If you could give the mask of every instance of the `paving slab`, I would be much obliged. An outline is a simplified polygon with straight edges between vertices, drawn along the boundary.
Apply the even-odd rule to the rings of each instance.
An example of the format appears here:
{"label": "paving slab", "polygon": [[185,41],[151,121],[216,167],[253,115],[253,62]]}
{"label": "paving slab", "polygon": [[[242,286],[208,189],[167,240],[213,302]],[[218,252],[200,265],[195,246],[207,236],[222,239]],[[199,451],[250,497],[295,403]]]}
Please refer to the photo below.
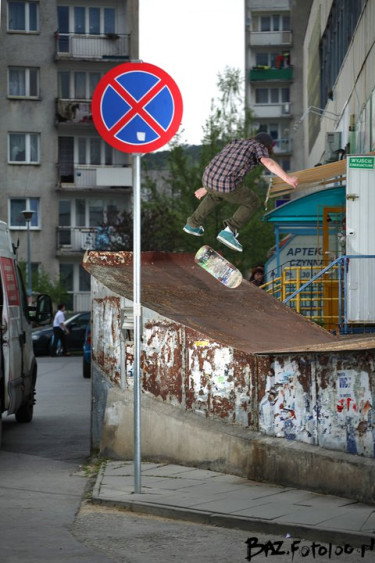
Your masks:
{"label": "paving slab", "polygon": [[123,507],[134,512],[145,513],[181,520],[188,520],[230,528],[245,529],[249,531],[286,535],[298,538],[334,543],[338,545],[348,543],[357,546],[372,544],[375,552],[375,506],[363,504],[349,499],[271,484],[261,483],[230,475],[170,464],[141,463],[141,493],[134,493],[134,462],[104,462],[101,467],[94,487],[92,499],[94,503]]}

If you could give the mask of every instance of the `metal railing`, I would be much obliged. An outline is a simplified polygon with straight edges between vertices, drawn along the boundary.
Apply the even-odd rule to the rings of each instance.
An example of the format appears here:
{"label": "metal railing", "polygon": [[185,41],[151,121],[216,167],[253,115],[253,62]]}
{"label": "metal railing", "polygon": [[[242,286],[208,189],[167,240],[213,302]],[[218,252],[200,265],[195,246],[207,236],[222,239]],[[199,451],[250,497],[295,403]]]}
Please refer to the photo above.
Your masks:
{"label": "metal railing", "polygon": [[64,33],[56,32],[55,36],[56,40],[56,55],[60,58],[89,58],[112,59],[129,59],[130,55],[130,34],[100,34],[96,35],[88,34],[84,34]]}
{"label": "metal railing", "polygon": [[91,100],[66,99],[58,98],[56,101],[56,118],[58,123],[77,124],[92,124]]}
{"label": "metal railing", "polygon": [[114,247],[121,248],[128,242],[127,237],[120,233],[113,226],[99,226],[93,227],[57,227],[57,251],[63,254],[70,254],[83,253],[87,250],[112,250]]}
{"label": "metal railing", "polygon": [[360,322],[355,325],[348,317],[348,264],[356,260],[369,259],[375,268],[375,255],[344,255],[337,258],[325,267],[284,267],[280,276],[274,278],[261,286],[264,290],[291,307],[304,316],[330,330],[336,330],[344,334],[352,332],[364,332],[375,331],[375,324],[371,323]]}

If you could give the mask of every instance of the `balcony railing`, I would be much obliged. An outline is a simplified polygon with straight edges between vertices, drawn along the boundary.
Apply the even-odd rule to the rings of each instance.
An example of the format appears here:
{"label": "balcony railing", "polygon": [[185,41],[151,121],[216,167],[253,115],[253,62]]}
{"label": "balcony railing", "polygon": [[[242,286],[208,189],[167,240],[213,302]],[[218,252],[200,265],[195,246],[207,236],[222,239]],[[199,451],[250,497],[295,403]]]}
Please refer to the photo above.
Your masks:
{"label": "balcony railing", "polygon": [[250,33],[249,40],[250,46],[254,47],[259,46],[292,46],[292,31],[284,31],[262,32],[257,32],[251,31]]}
{"label": "balcony railing", "polygon": [[62,33],[56,32],[56,54],[58,58],[84,58],[128,60],[130,56],[130,34],[118,34],[96,35],[84,34]]}
{"label": "balcony railing", "polygon": [[250,82],[259,81],[291,81],[293,78],[293,67],[289,65],[289,67],[277,69],[278,68],[262,67],[263,68],[257,67],[250,70]]}
{"label": "balcony railing", "polygon": [[121,245],[124,241],[124,236],[118,234],[115,228],[111,226],[102,227],[102,226],[95,227],[57,227],[57,251],[61,254],[83,253],[87,250],[110,250]]}
{"label": "balcony railing", "polygon": [[58,123],[77,124],[92,124],[91,101],[89,100],[65,99],[58,98],[56,101],[56,118]]}
{"label": "balcony railing", "polygon": [[98,188],[109,187],[126,188],[131,187],[133,182],[132,177],[132,169],[128,164],[108,165],[85,165],[65,163],[59,163],[59,183],[61,188]]}
{"label": "balcony railing", "polygon": [[288,102],[284,103],[274,104],[256,104],[252,106],[252,111],[253,109],[255,119],[270,118],[290,117],[291,113],[291,104]]}

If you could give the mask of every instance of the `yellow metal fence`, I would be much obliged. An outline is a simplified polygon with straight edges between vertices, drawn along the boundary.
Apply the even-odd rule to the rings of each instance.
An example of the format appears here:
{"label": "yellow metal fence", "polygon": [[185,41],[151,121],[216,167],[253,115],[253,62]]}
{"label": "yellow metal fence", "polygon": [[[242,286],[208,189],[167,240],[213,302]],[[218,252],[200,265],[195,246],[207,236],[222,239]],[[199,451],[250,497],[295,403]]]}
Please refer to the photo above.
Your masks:
{"label": "yellow metal fence", "polygon": [[284,268],[280,277],[276,277],[262,286],[263,289],[278,299],[284,301],[295,292],[299,292],[287,303],[298,312],[321,325],[328,330],[336,329],[339,322],[339,289],[338,270],[339,266],[334,266],[325,274],[319,278],[313,281],[300,292],[301,287],[310,282],[315,275],[321,271],[321,267],[288,267]]}

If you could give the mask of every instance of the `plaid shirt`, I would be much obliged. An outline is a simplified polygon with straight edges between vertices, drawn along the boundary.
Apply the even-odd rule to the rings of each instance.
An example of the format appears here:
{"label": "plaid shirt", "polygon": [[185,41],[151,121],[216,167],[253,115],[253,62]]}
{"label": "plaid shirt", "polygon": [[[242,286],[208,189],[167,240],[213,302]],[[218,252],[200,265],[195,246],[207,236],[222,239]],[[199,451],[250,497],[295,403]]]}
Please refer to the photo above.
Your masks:
{"label": "plaid shirt", "polygon": [[204,187],[212,189],[219,192],[229,192],[234,190],[242,181],[247,172],[253,169],[258,165],[261,164],[260,159],[263,157],[269,157],[269,153],[267,148],[256,140],[252,139],[246,139],[242,140],[235,140],[225,146],[223,150],[214,157],[205,169],[202,178]]}

